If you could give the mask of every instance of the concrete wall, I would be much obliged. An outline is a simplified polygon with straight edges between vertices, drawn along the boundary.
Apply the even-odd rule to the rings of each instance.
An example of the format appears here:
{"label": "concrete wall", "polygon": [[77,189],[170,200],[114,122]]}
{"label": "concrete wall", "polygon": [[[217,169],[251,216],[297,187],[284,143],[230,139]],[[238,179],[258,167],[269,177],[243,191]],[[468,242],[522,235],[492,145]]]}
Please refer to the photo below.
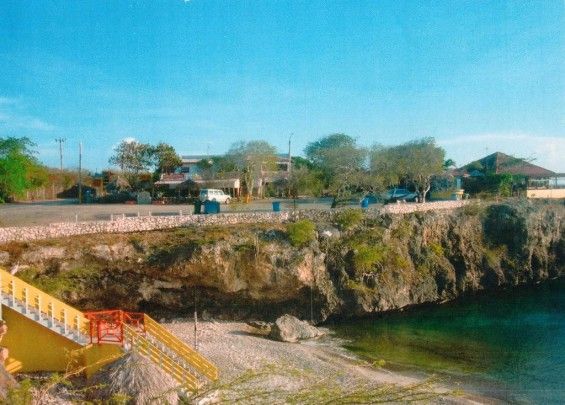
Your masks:
{"label": "concrete wall", "polygon": [[[0,243],[6,243],[12,241],[26,241],[91,234],[108,233],[124,233],[176,228],[190,226],[228,225],[237,224],[274,223],[284,223],[295,217],[291,211],[283,211],[281,212],[259,212],[231,213],[207,215],[161,216],[151,216],[127,218],[121,218],[111,221],[99,221],[60,223],[55,223],[44,226],[22,227],[10,227],[0,228]],[[392,204],[377,208],[368,208],[367,213],[371,215],[392,214],[404,214],[414,212],[434,210],[453,209],[460,207],[468,203],[467,199],[462,201],[451,201],[431,202],[423,204],[410,203]],[[338,210],[304,210],[296,212],[296,217],[311,219],[315,221],[325,220],[329,221]]]}
{"label": "concrete wall", "polygon": [[565,199],[565,187],[560,189],[528,189],[526,192],[527,198],[553,199]]}
{"label": "concrete wall", "polygon": [[2,341],[2,346],[8,347],[9,355],[8,364],[13,363],[20,363],[17,368],[10,370],[16,372],[55,371],[61,372],[65,371],[70,361],[69,353],[82,347],[80,345],[56,333],[9,308],[5,306],[2,309],[2,315],[8,326],[8,330]]}

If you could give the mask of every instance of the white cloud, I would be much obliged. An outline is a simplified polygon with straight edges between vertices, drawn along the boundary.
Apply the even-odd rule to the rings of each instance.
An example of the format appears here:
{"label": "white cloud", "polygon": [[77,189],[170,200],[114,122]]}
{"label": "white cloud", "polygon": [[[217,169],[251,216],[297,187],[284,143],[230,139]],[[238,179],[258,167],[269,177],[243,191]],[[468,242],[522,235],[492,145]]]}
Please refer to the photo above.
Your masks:
{"label": "white cloud", "polygon": [[542,136],[523,133],[483,133],[479,134],[463,135],[437,140],[438,144],[445,148],[448,157],[454,159],[460,166],[495,152],[500,152],[523,158],[533,159],[533,163],[553,171],[565,173],[565,162],[563,158],[565,154],[565,136]]}
{"label": "white cloud", "polygon": [[22,102],[21,99],[8,97],[0,97],[0,130],[11,131],[15,131],[24,129],[42,131],[52,131],[56,129],[56,127],[40,118],[28,113],[26,107]]}

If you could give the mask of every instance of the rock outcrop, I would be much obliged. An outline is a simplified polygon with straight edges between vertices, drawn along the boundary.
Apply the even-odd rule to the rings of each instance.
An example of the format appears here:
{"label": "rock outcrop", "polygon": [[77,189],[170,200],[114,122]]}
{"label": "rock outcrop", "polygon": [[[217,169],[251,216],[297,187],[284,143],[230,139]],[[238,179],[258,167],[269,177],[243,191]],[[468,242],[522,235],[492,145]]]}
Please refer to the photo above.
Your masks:
{"label": "rock outcrop", "polygon": [[312,312],[317,322],[333,317],[361,316],[417,304],[450,300],[462,295],[484,290],[530,284],[565,275],[565,232],[562,225],[565,208],[562,204],[517,202],[502,204],[470,204],[459,209],[398,214],[353,211],[321,212],[316,216],[317,238],[300,247],[293,247],[284,224],[280,223],[198,227],[111,235],[90,235],[31,242],[11,242],[0,246],[0,255],[6,266],[19,265],[19,276],[80,308],[91,310],[118,307],[128,310],[143,310],[159,317],[174,317],[192,314],[195,305],[215,319],[257,319],[274,320],[285,313],[308,320]]}
{"label": "rock outcrop", "polygon": [[285,314],[277,319],[271,329],[269,336],[272,339],[287,342],[297,342],[300,340],[304,340],[316,338],[324,335],[324,332],[305,321],[300,320],[292,315]]}

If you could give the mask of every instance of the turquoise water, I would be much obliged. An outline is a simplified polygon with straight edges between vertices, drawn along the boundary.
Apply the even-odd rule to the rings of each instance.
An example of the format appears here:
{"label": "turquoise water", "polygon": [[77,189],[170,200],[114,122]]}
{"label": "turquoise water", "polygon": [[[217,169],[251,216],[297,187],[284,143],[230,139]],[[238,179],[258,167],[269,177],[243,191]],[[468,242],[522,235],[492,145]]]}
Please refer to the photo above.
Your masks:
{"label": "turquoise water", "polygon": [[487,293],[448,304],[415,308],[402,312],[387,314],[377,318],[343,322],[332,326],[338,336],[348,340],[347,348],[370,360],[384,362],[385,367],[396,370],[437,374],[439,378],[466,390],[512,402],[565,404],[565,280],[556,280],[539,286],[523,288],[501,293]]}

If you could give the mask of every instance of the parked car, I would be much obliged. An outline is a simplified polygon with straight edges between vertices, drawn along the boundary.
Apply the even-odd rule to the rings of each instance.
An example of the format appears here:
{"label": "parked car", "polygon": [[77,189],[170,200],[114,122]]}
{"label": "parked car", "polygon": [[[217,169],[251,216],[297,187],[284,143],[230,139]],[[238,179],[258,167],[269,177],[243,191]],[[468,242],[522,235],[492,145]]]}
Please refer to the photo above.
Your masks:
{"label": "parked car", "polygon": [[227,194],[225,194],[222,190],[216,189],[201,189],[199,196],[200,201],[204,202],[205,201],[216,201],[222,203],[229,204],[231,201],[231,197]]}
{"label": "parked car", "polygon": [[385,199],[387,202],[406,201],[417,201],[418,193],[412,192],[405,188],[393,188],[395,189],[388,190],[385,194]]}

